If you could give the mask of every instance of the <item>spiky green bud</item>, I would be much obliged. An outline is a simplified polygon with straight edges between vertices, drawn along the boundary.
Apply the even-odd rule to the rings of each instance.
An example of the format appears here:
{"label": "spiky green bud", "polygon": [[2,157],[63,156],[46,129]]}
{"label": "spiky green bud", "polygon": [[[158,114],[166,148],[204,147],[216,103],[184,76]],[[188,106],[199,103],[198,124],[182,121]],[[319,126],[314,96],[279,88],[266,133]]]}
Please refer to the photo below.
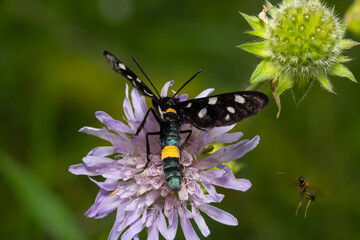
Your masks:
{"label": "spiky green bud", "polygon": [[265,39],[261,42],[244,44],[237,47],[264,58],[255,70],[250,79],[251,84],[266,80],[271,80],[272,88],[274,96],[278,97],[286,90],[291,88],[292,90],[296,105],[302,100],[309,89],[314,79],[318,80],[322,86],[330,92],[333,92],[333,88],[328,78],[329,74],[346,77],[355,82],[356,81],[353,75],[342,63],[350,60],[341,55],[344,49],[351,48],[359,43],[350,40],[344,39],[345,25],[340,24],[339,20],[331,10],[317,0],[285,0],[276,8],[268,2],[262,13],[260,13],[258,18],[241,13],[254,30],[248,33]]}

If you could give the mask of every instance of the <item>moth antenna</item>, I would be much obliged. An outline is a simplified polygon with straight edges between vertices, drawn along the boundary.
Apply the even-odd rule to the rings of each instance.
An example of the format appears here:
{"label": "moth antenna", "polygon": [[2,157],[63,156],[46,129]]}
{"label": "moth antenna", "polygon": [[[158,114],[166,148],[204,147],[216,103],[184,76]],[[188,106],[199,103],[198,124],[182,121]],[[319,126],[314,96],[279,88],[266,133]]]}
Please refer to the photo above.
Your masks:
{"label": "moth antenna", "polygon": [[173,96],[173,99],[185,86],[192,80],[201,72],[202,72],[202,69],[200,69],[196,74],[191,77],[188,81],[183,84],[180,88]]}
{"label": "moth antenna", "polygon": [[132,55],[133,62],[134,61],[143,74],[147,79],[155,90],[158,96],[158,98],[160,98],[160,94],[159,93],[148,76],[146,74],[142,68],[139,64]]}

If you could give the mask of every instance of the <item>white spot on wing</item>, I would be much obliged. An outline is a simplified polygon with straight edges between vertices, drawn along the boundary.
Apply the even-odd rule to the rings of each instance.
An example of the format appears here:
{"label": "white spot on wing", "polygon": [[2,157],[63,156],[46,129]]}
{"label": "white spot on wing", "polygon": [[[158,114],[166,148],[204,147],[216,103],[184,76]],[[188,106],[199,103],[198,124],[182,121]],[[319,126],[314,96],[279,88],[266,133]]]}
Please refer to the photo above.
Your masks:
{"label": "white spot on wing", "polygon": [[210,97],[208,101],[208,104],[211,105],[215,105],[217,101],[217,97]]}
{"label": "white spot on wing", "polygon": [[186,106],[186,108],[190,108],[192,104],[191,102],[187,104],[189,105]]}
{"label": "white spot on wing", "polygon": [[235,95],[235,102],[237,102],[241,104],[245,103],[245,98],[239,95]]}
{"label": "white spot on wing", "polygon": [[227,110],[231,113],[235,113],[235,109],[232,107],[227,107]]}
{"label": "white spot on wing", "polygon": [[158,107],[158,111],[160,114],[161,119],[165,119],[163,117],[163,113],[161,108],[160,107],[159,105]]}
{"label": "white spot on wing", "polygon": [[141,83],[141,80],[138,78],[136,78],[136,81],[140,83]]}
{"label": "white spot on wing", "polygon": [[153,96],[153,94],[152,93],[148,93],[145,88],[144,90],[143,88],[144,93],[145,93],[149,96]]}
{"label": "white spot on wing", "polygon": [[226,121],[230,120],[230,115],[228,113],[225,118]]}
{"label": "white spot on wing", "polygon": [[126,76],[130,79],[133,79],[133,77],[129,75]]}
{"label": "white spot on wing", "polygon": [[208,109],[204,108],[200,110],[198,114],[199,118],[202,118],[206,115],[207,111],[207,110]]}
{"label": "white spot on wing", "polygon": [[126,66],[122,63],[119,63],[118,65],[121,69],[126,70]]}

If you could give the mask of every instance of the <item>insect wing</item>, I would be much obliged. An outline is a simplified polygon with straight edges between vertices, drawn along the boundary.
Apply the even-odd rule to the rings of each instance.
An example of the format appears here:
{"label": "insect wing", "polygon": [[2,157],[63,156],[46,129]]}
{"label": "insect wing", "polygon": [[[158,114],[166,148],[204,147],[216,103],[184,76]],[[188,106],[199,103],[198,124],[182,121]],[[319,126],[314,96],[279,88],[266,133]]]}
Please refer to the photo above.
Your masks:
{"label": "insect wing", "polygon": [[108,51],[104,51],[104,55],[106,59],[109,63],[112,69],[116,72],[120,74],[130,81],[133,86],[134,87],[139,91],[141,95],[147,96],[151,98],[156,99],[156,97],[150,89],[139,79],[135,73],[134,73],[112,54]]}
{"label": "insect wing", "polygon": [[182,123],[190,123],[199,128],[210,128],[234,124],[246,118],[256,114],[268,104],[268,98],[264,93],[253,91],[244,91],[240,92],[235,92],[223,94],[202,98],[194,99],[179,103],[179,111]]}

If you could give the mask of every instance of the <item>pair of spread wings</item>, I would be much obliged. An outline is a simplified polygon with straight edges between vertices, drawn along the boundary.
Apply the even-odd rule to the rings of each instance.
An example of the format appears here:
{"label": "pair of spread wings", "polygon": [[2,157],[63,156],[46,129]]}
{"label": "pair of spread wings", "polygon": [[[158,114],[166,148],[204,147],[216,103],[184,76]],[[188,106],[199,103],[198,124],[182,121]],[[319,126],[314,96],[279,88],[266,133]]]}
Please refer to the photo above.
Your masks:
{"label": "pair of spread wings", "polygon": [[[264,93],[253,91],[240,91],[211,96],[202,98],[198,98],[182,102],[177,102],[177,109],[182,123],[189,123],[200,129],[231,125],[240,121],[257,113],[268,104],[268,98]],[[140,94],[151,98],[158,102],[159,99],[154,94],[134,73],[112,54],[104,50],[104,55],[107,60],[114,71],[122,75],[137,89]]]}

